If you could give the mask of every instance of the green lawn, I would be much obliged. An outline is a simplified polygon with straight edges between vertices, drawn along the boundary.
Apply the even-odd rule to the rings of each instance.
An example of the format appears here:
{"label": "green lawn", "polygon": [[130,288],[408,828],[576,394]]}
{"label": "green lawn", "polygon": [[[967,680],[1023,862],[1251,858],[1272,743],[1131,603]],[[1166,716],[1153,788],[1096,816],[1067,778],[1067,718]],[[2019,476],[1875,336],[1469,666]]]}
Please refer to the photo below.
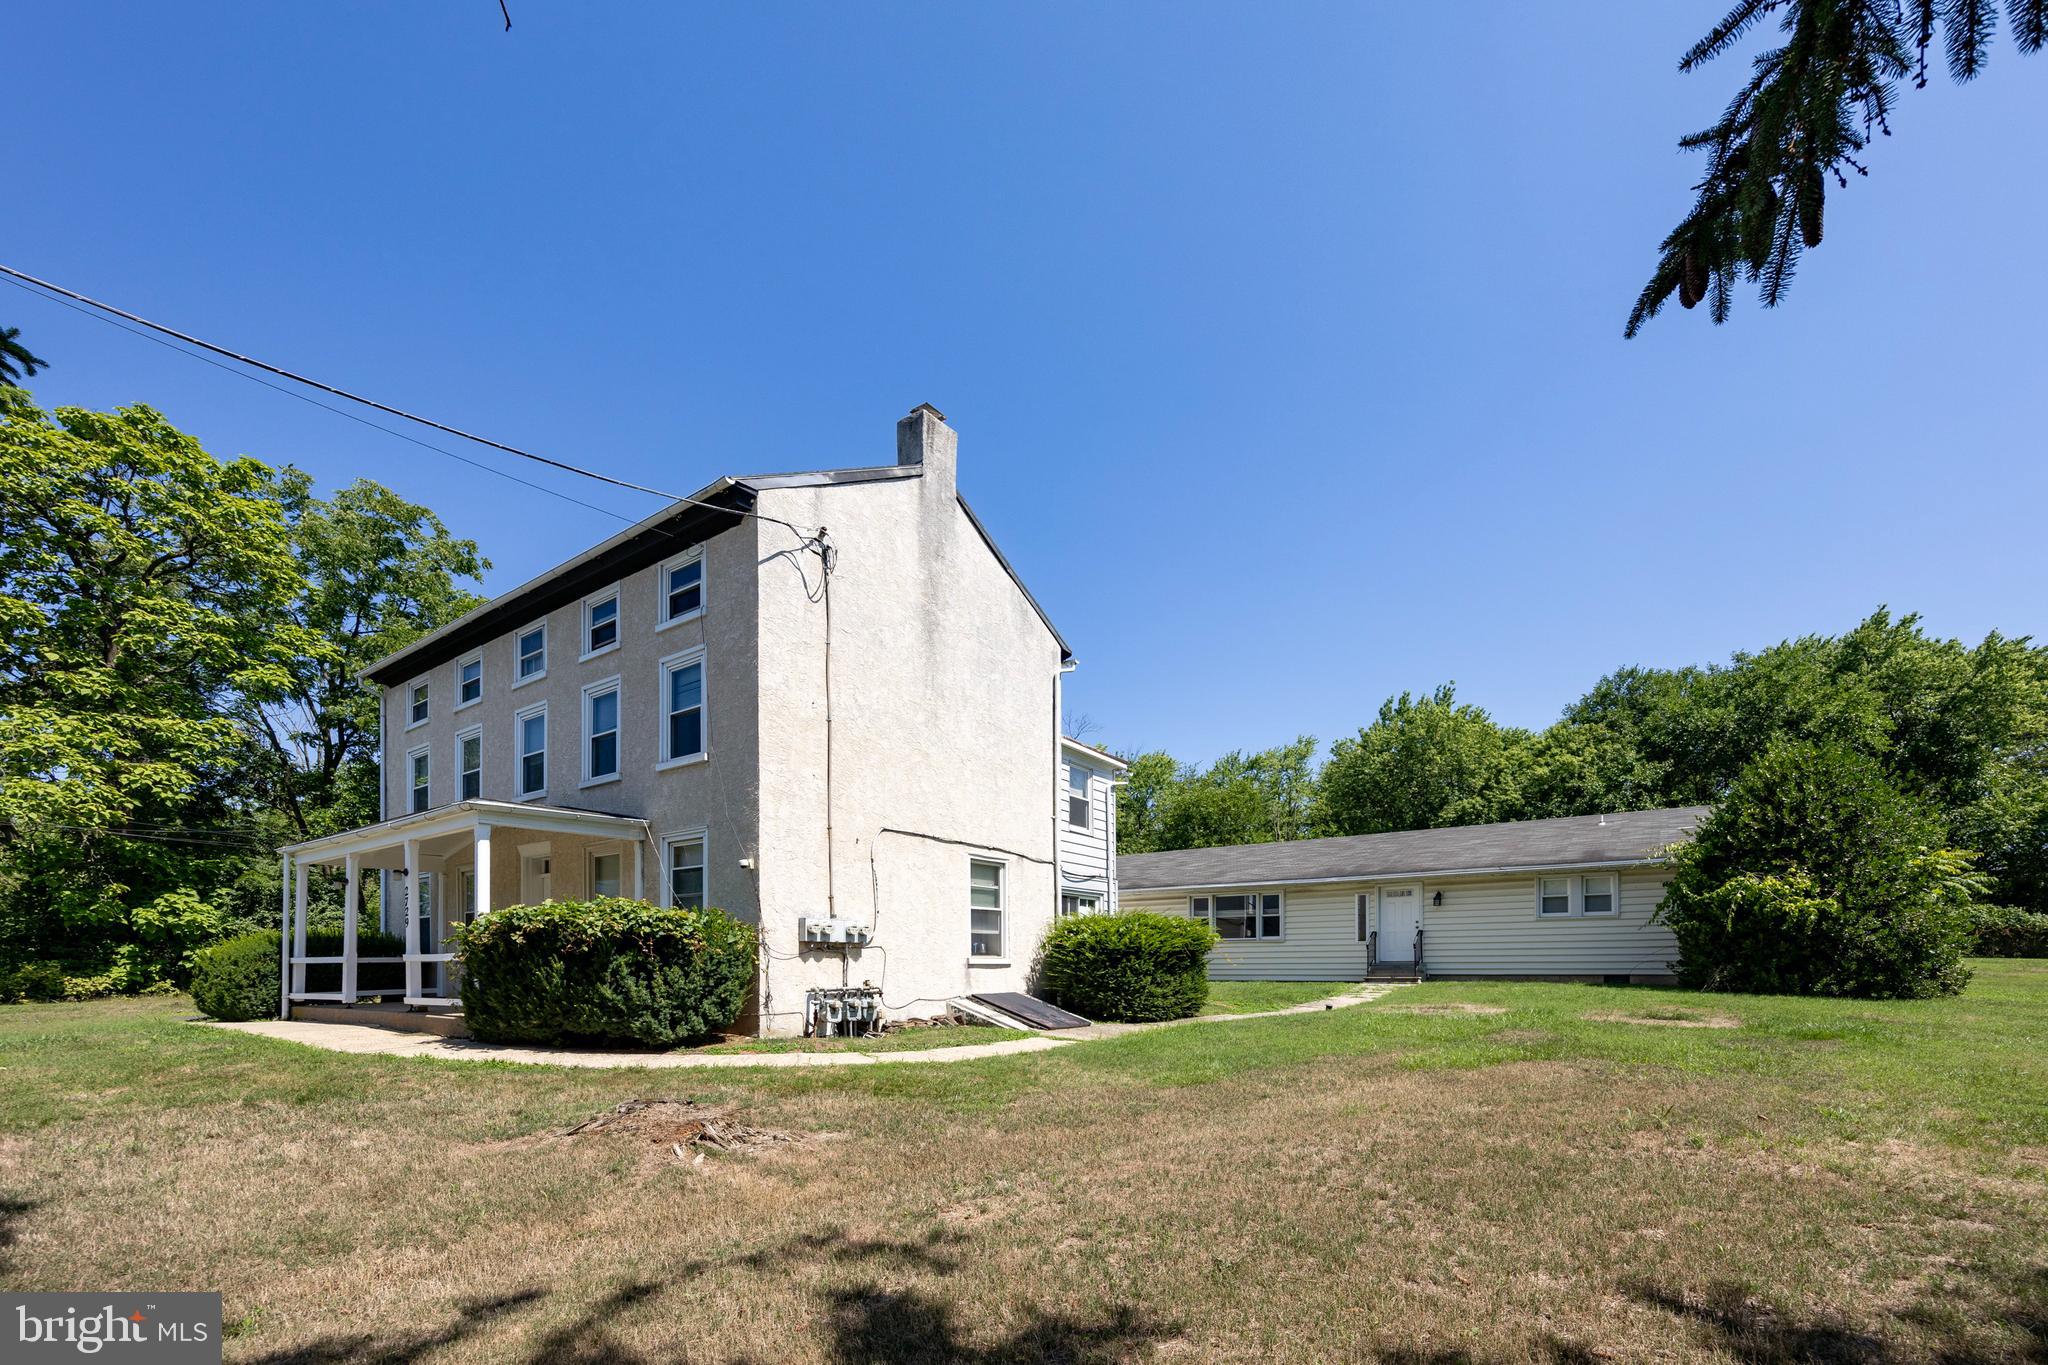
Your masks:
{"label": "green lawn", "polygon": [[1211,981],[1208,1002],[1201,1013],[1205,1015],[1219,1015],[1253,1013],[1281,1009],[1357,990],[1358,982]]}
{"label": "green lawn", "polygon": [[[2048,962],[1984,962],[1965,996],[1933,1002],[1828,1002],[1541,984],[1428,983],[1359,1008],[1133,1034],[1041,1053],[939,1066],[603,1072],[337,1054],[186,1023],[177,1000],[0,1008],[0,1287],[218,1289],[226,1296],[230,1360],[361,1365],[465,1362],[1222,1360],[2027,1362],[2048,1359]],[[645,1136],[560,1137],[575,1122],[634,1096],[688,1097],[804,1139],[761,1155],[683,1160]]]}

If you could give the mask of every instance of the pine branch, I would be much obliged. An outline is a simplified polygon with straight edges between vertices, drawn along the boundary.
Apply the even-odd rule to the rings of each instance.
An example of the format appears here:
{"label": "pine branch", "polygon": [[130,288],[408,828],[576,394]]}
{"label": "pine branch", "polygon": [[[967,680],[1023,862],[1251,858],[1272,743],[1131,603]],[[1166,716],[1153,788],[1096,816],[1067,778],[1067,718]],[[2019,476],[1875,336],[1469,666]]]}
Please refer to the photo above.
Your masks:
{"label": "pine branch", "polygon": [[1682,57],[1679,65],[1682,72],[1689,72],[1720,55],[1737,42],[1763,17],[1778,6],[1781,0],[1741,0],[1720,22]]}
{"label": "pine branch", "polygon": [[2048,41],[2048,0],[2007,0],[2007,17],[2013,32],[2015,44],[2022,53],[2030,54],[2040,50]]}
{"label": "pine branch", "polygon": [[1965,82],[1980,74],[1987,60],[1989,44],[1995,32],[1997,15],[1993,0],[1942,0],[1945,46],[1950,72],[1955,81]]}

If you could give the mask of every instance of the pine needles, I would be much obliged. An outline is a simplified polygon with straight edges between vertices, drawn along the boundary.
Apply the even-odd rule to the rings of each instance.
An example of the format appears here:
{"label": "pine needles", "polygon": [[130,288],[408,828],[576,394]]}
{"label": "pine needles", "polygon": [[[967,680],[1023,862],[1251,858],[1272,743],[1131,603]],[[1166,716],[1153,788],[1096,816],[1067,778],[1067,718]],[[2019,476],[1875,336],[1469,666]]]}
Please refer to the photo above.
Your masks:
{"label": "pine needles", "polygon": [[[1708,165],[1691,210],[1660,245],[1659,263],[1629,315],[1624,335],[1633,338],[1675,293],[1686,310],[1707,300],[1714,323],[1726,322],[1738,280],[1756,285],[1764,307],[1775,306],[1787,292],[1803,253],[1821,245],[1828,181],[1846,189],[1849,173],[1868,175],[1860,157],[1875,136],[1886,136],[1900,81],[1926,85],[1927,52],[1939,35],[1950,74],[1959,83],[1982,72],[1997,28],[1997,0],[1740,0],[1680,61],[1681,70],[1692,71],[1729,52],[1774,13],[1784,42],[1754,58],[1750,77],[1713,126],[1680,139],[1681,149],[1706,152]],[[2004,0],[2017,49],[2030,54],[2048,43],[2048,0]]]}

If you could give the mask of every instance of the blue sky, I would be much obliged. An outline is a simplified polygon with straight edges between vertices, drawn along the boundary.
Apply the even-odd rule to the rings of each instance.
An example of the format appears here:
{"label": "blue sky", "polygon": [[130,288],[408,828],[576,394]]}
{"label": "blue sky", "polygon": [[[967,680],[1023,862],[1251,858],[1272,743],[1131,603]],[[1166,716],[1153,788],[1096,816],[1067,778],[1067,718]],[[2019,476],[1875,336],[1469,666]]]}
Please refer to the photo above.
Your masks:
{"label": "blue sky", "polygon": [[[1614,666],[1702,661],[1804,632],[1845,629],[1878,603],[1922,611],[1942,634],[2040,633],[2048,576],[2048,474],[2038,408],[2048,362],[2048,281],[2039,265],[2048,186],[2030,172],[2048,107],[2048,62],[2000,46],[1984,79],[1908,93],[1868,178],[1830,196],[1827,240],[1774,314],[1745,305],[1723,329],[1675,309],[1629,344],[1619,328],[1697,169],[1673,144],[1720,110],[1747,56],[1683,77],[1674,62],[1722,1],[1546,7],[1142,4],[587,6],[514,0],[508,35],[491,0],[431,4],[30,6],[8,16],[9,159],[0,260],[189,330],[502,439],[682,492],[729,472],[889,462],[898,416],[929,400],[961,431],[962,486],[1078,651],[1069,705],[1098,722],[1095,741],[1192,757],[1355,730],[1388,694],[1447,681],[1507,722],[1538,726]],[[33,385],[45,404],[152,402],[218,452],[299,463],[328,487],[368,475],[430,505],[486,549],[501,589],[603,537],[619,523],[463,467],[9,289],[0,316],[55,365]],[[651,501],[549,477],[544,482],[637,516]]]}

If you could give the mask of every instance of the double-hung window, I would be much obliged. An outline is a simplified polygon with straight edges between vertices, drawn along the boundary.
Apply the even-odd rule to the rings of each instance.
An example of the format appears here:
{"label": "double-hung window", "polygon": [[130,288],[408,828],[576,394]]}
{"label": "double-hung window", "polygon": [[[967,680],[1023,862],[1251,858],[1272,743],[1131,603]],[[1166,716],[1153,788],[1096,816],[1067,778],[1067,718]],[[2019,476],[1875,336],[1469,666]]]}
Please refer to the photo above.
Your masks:
{"label": "double-hung window", "polygon": [[1094,914],[1098,906],[1098,897],[1073,894],[1063,894],[1058,917],[1064,918],[1080,915]]}
{"label": "double-hung window", "polygon": [[1234,892],[1189,898],[1189,916],[1210,924],[1221,939],[1232,940],[1281,939],[1284,935],[1283,894],[1276,892]]}
{"label": "double-hung window", "polygon": [[705,659],[703,650],[699,648],[668,657],[660,663],[661,733],[658,766],[687,762],[705,756],[706,750],[705,697]]}
{"label": "double-hung window", "polygon": [[474,656],[460,662],[457,667],[457,691],[456,710],[481,701],[483,686],[481,656]]}
{"label": "double-hung window", "polygon": [[700,908],[705,904],[707,888],[706,875],[706,837],[701,834],[669,836],[665,843],[665,857],[668,903],[671,908]]}
{"label": "double-hung window", "polygon": [[1618,876],[1612,872],[1571,876],[1548,876],[1538,878],[1536,911],[1539,918],[1553,919],[1578,915],[1598,917],[1618,915],[1620,906]]}
{"label": "double-hung window", "polygon": [[425,723],[429,719],[430,711],[429,700],[430,694],[428,682],[422,681],[414,684],[409,688],[408,697],[407,728],[411,728]]}
{"label": "double-hung window", "polygon": [[547,668],[546,625],[542,621],[518,633],[516,643],[515,687],[545,676]]}
{"label": "double-hung window", "polygon": [[429,791],[431,760],[430,749],[424,747],[408,752],[408,767],[410,782],[409,811],[413,813],[425,812],[429,807]]}
{"label": "double-hung window", "polygon": [[703,610],[704,602],[703,560],[701,547],[696,547],[684,555],[664,564],[659,571],[658,584],[660,599],[658,625],[662,627],[697,616]]}
{"label": "double-hung window", "polygon": [[1092,772],[1088,768],[1074,764],[1069,764],[1069,789],[1067,819],[1070,826],[1085,830],[1090,825],[1090,810],[1089,787]]}
{"label": "double-hung window", "polygon": [[619,643],[619,593],[615,586],[605,594],[584,600],[584,644],[582,657],[588,658],[612,649]]}
{"label": "double-hung window", "polygon": [[620,687],[617,677],[584,687],[584,784],[615,780],[620,774],[619,751]]}
{"label": "double-hung window", "polygon": [[481,798],[481,751],[482,727],[473,727],[457,735],[456,751],[458,782],[458,800],[473,800]]}
{"label": "double-hung window", "polygon": [[970,956],[980,958],[1001,958],[1003,950],[1004,936],[1003,864],[994,861],[972,860],[970,864]]}
{"label": "double-hung window", "polygon": [[547,787],[547,711],[544,703],[519,712],[515,717],[516,794],[522,798],[544,795]]}

